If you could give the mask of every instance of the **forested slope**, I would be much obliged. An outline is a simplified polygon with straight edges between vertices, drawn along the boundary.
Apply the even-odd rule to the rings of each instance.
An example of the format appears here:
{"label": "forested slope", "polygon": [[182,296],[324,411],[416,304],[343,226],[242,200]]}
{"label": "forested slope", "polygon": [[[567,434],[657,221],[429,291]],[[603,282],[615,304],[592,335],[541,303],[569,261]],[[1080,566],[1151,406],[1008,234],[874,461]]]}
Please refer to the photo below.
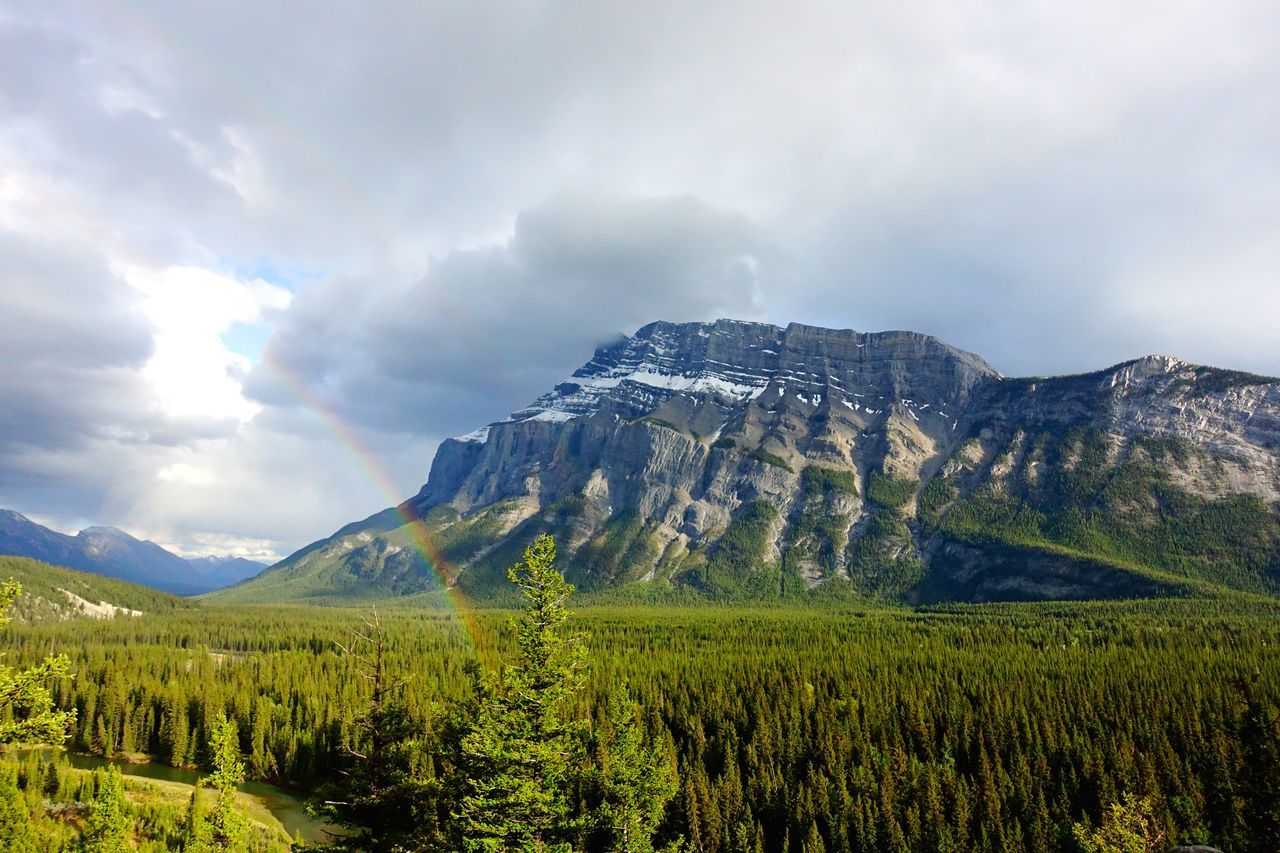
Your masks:
{"label": "forested slope", "polygon": [[46,621],[80,617],[105,618],[135,614],[167,612],[194,608],[194,604],[182,598],[144,586],[95,574],[53,565],[22,557],[0,556],[0,580],[12,578],[21,584],[23,594],[13,605],[13,616],[20,621]]}

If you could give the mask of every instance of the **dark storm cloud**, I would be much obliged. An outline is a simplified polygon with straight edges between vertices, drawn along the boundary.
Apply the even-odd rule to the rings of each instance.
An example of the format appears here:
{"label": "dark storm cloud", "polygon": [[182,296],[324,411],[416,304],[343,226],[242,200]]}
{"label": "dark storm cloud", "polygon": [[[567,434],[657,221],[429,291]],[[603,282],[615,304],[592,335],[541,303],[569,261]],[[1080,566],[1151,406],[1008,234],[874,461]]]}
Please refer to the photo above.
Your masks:
{"label": "dark storm cloud", "polygon": [[150,329],[134,310],[119,284],[103,267],[101,259],[8,232],[0,232],[0,307],[0,362],[5,365],[0,377],[0,454],[16,445],[57,450],[110,430],[127,430],[145,414],[148,402],[135,373],[151,352]]}
{"label": "dark storm cloud", "polygon": [[519,214],[510,239],[499,245],[450,253],[433,263],[429,274],[409,287],[377,286],[362,280],[333,281],[300,294],[268,348],[267,364],[250,377],[248,389],[262,401],[285,406],[299,402],[274,372],[277,364],[320,390],[344,418],[370,427],[440,436],[500,418],[565,376],[588,357],[596,344],[657,318],[705,319],[723,316],[757,317],[767,278],[779,275],[780,260],[758,227],[740,215],[715,209],[691,197],[629,199],[597,194],[573,194]]}

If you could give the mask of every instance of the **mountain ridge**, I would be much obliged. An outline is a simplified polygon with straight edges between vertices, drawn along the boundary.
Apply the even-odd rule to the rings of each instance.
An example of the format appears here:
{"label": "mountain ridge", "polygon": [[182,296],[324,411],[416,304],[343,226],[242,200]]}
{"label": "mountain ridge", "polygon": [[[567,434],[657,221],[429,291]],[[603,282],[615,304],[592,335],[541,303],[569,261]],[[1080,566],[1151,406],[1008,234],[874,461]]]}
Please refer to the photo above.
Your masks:
{"label": "mountain ridge", "polygon": [[72,536],[49,529],[13,510],[0,509],[0,554],[34,559],[50,564],[140,584],[178,595],[200,594],[238,582],[265,569],[265,564],[236,557],[183,558],[148,540],[141,540],[117,528],[109,526],[90,526]]}
{"label": "mountain ridge", "polygon": [[[694,589],[714,597],[783,594],[821,587],[898,600],[1182,594],[1209,589],[1274,594],[1280,578],[1280,380],[1151,355],[1095,371],[1060,377],[1004,377],[980,357],[916,332],[864,332],[722,320],[711,323],[656,322],[599,349],[571,377],[507,418],[441,444],[424,487],[399,508],[434,545],[433,558],[414,553],[411,529],[354,526],[306,548],[235,589],[247,601],[256,587],[281,595],[405,594],[432,589],[436,575],[474,596],[490,595],[523,542],[538,531],[556,533],[570,578],[589,590],[649,583]],[[1229,519],[1252,538],[1233,543],[1220,529]]]}

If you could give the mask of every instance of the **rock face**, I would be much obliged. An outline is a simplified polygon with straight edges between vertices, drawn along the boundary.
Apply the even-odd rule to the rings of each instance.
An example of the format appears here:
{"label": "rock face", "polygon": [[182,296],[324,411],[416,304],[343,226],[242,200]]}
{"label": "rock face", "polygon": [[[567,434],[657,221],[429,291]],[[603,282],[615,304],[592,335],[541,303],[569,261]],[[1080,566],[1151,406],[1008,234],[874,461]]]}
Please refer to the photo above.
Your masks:
{"label": "rock face", "polygon": [[600,351],[568,380],[511,419],[442,444],[418,502],[422,506],[447,504],[462,514],[507,498],[523,498],[541,507],[585,491],[602,508],[630,508],[693,541],[726,524],[740,504],[760,497],[786,505],[793,499],[803,464],[814,462],[866,473],[890,451],[895,470],[913,475],[956,426],[974,390],[999,375],[981,359],[923,335],[905,332],[866,334],[793,325],[784,330],[768,325],[722,321],[712,324],[650,324],[633,337]]}
{"label": "rock face", "polygon": [[[278,593],[335,594],[354,588],[400,593],[431,588],[429,567],[474,595],[491,590],[532,534],[554,532],[570,578],[589,589],[647,581],[650,587],[685,586],[716,595],[787,595],[819,587],[898,599],[1075,598],[1237,589],[1273,593],[1280,578],[1280,390],[1276,380],[1151,356],[1085,376],[1006,380],[981,358],[911,331],[871,333],[721,320],[714,323],[654,323],[598,352],[573,376],[507,419],[441,444],[422,492],[398,509],[413,525],[389,524],[384,513],[366,528],[357,524],[279,564],[295,584],[271,583]],[[405,552],[406,529],[415,529],[432,543],[421,560]]]}

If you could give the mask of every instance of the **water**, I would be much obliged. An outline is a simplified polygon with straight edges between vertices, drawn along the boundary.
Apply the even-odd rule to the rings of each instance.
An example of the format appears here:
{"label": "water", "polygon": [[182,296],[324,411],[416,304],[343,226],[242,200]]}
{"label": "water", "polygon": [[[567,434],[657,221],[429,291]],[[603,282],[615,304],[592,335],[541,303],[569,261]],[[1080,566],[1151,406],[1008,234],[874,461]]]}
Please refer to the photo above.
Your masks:
{"label": "water", "polygon": [[[301,836],[305,841],[319,841],[327,838],[323,831],[327,824],[305,811],[302,798],[283,789],[262,782],[247,781],[238,790],[252,798],[279,821],[291,837]],[[203,774],[197,771],[155,763],[136,763],[84,754],[67,752],[66,756],[72,766],[79,769],[92,770],[114,765],[126,776],[194,786]]]}

